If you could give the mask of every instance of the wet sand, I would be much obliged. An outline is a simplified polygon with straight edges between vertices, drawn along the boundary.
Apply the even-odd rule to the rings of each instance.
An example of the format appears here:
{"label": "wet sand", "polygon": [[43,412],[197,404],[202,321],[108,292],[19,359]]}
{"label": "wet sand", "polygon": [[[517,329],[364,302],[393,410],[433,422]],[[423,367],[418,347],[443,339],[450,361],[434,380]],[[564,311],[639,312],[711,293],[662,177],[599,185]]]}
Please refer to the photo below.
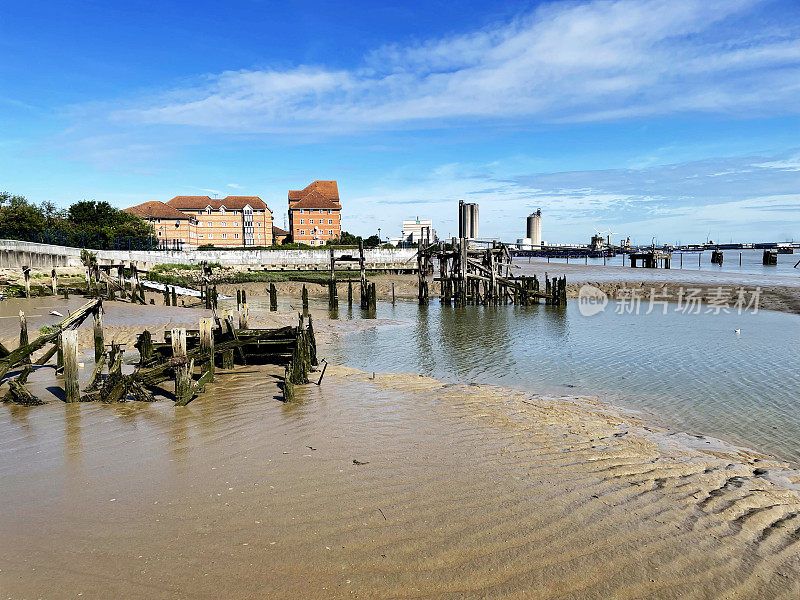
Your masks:
{"label": "wet sand", "polygon": [[[0,591],[8,598],[623,598],[797,598],[800,592],[800,474],[767,456],[710,439],[656,430],[637,416],[589,398],[542,398],[533,393],[485,385],[453,385],[414,375],[371,375],[342,366],[330,366],[321,385],[298,386],[296,403],[282,404],[274,367],[243,367],[221,377],[187,407],[175,408],[171,402],[67,405],[55,400],[41,407],[0,406]],[[131,335],[158,319],[160,327],[195,323],[202,310],[109,304],[105,323]],[[342,325],[316,317],[323,358],[325,336]],[[289,309],[278,315],[257,314],[260,322],[291,322],[297,315]]]}

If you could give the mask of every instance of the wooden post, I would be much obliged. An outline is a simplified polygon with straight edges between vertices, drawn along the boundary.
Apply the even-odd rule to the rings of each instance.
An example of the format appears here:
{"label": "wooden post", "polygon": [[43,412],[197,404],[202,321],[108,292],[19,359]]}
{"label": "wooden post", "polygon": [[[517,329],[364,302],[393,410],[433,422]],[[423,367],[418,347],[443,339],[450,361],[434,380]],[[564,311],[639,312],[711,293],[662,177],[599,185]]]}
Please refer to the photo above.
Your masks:
{"label": "wooden post", "polygon": [[[270,283],[269,293],[270,301],[270,311],[277,311],[277,292],[276,287],[274,283]],[[306,310],[308,309],[308,301],[307,292],[304,284],[303,289],[303,309]]]}
{"label": "wooden post", "polygon": [[164,300],[164,305],[166,306],[170,306],[170,296],[168,286],[167,288],[166,284],[163,292]]}
{"label": "wooden post", "polygon": [[395,284],[396,283],[392,282],[392,305],[396,304],[395,303]]}
{"label": "wooden post", "polygon": [[230,370],[234,368],[234,351],[231,347],[227,349],[225,349],[222,355],[222,368]]}
{"label": "wooden post", "polygon": [[698,253],[698,268],[702,267],[701,266],[701,253]]}
{"label": "wooden post", "polygon": [[236,307],[237,312],[241,310],[242,300],[242,295],[241,290],[237,289],[236,291],[237,297],[237,309]]}
{"label": "wooden post", "polygon": [[72,329],[61,332],[61,341],[64,358],[64,381],[66,398],[65,401],[71,403],[80,401],[80,396],[78,376],[78,334],[77,330]]}
{"label": "wooden post", "polygon": [[189,361],[176,365],[175,370],[175,402],[177,406],[184,406],[190,402],[194,394],[192,378],[192,374],[194,365],[194,358]]}
{"label": "wooden post", "polygon": [[364,295],[366,292],[366,282],[365,263],[364,256],[363,241],[359,240],[358,244],[359,256],[359,261],[360,277],[361,287],[362,307],[364,303],[363,300]]}
{"label": "wooden post", "polygon": [[249,322],[248,313],[248,308],[246,303],[242,303],[239,313],[239,329],[248,329]]}
{"label": "wooden post", "polygon": [[30,298],[30,269],[27,265],[22,267],[23,272],[26,298]]}
{"label": "wooden post", "polygon": [[[19,311],[20,328],[19,343],[19,347],[23,348],[29,345],[29,341],[27,325],[26,319],[25,315],[23,311]],[[23,362],[30,365],[31,361],[30,356],[27,356]]]}
{"label": "wooden post", "polygon": [[740,252],[739,259],[739,265],[741,268],[742,264],[742,252]]}
{"label": "wooden post", "polygon": [[102,303],[96,309],[93,314],[94,321],[93,325],[94,343],[94,357],[95,363],[98,363],[105,354],[103,326],[103,314]]}
{"label": "wooden post", "polygon": [[209,318],[203,318],[199,320],[200,343],[201,354],[205,360],[204,369],[211,374],[211,381],[214,381],[215,367],[214,348],[213,325],[213,319]]}
{"label": "wooden post", "polygon": [[149,330],[144,330],[142,334],[140,334],[137,341],[137,345],[140,355],[140,365],[146,363],[152,358],[153,354],[152,337]]}
{"label": "wooden post", "polygon": [[172,353],[174,358],[186,357],[187,353],[186,330],[185,328],[171,328],[171,337]]}
{"label": "wooden post", "polygon": [[171,292],[171,298],[172,306],[177,306],[177,296],[175,287],[173,285]]}
{"label": "wooden post", "polygon": [[353,288],[352,283],[352,279],[348,279],[348,307],[352,309]]}
{"label": "wooden post", "polygon": [[52,268],[51,273],[51,283],[52,293],[55,297],[57,294],[57,277],[56,270]]}
{"label": "wooden post", "polygon": [[[303,284],[302,290],[301,294],[302,306],[303,311],[307,312],[309,308],[308,292],[305,284]],[[272,296],[273,292],[272,291],[274,288],[274,284],[271,284],[270,295],[271,293],[271,304],[272,302]],[[277,310],[277,299],[275,302],[276,308],[273,310]]]}

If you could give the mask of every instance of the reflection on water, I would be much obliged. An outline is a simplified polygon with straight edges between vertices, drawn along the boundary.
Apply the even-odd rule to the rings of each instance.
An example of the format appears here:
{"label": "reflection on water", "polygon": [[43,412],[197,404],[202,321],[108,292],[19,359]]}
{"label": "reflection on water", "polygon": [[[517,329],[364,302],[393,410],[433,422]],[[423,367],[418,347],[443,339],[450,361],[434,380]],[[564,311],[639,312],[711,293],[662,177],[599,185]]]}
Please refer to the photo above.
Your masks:
{"label": "reflection on water", "polygon": [[368,327],[335,337],[331,358],[366,371],[417,372],[447,381],[495,383],[524,388],[539,393],[597,395],[620,405],[653,413],[665,425],[687,431],[719,436],[795,460],[800,460],[800,352],[800,316],[764,311],[754,314],[687,315],[678,313],[616,314],[613,301],[601,315],[582,317],[573,301],[567,307],[517,306],[453,308],[432,303],[426,308],[411,303],[379,304],[376,317],[401,321],[404,325]]}

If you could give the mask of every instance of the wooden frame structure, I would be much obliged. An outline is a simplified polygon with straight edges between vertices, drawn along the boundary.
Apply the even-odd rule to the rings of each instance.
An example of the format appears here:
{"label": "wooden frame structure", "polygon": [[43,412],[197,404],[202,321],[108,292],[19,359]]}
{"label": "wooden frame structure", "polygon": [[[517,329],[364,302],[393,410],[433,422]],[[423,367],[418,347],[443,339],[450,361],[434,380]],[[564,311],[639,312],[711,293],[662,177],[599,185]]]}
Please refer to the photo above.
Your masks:
{"label": "wooden frame structure", "polygon": [[543,291],[538,277],[515,277],[511,272],[511,255],[506,244],[495,242],[487,249],[470,248],[468,238],[453,238],[449,248],[443,243],[430,243],[430,237],[420,241],[418,253],[418,278],[419,304],[424,305],[429,302],[428,276],[434,273],[434,260],[438,262],[439,274],[434,280],[440,282],[440,301],[446,305],[464,306],[468,304],[496,305],[509,303],[527,305],[543,301],[549,305],[564,305],[566,301],[566,277],[549,278],[546,274]]}

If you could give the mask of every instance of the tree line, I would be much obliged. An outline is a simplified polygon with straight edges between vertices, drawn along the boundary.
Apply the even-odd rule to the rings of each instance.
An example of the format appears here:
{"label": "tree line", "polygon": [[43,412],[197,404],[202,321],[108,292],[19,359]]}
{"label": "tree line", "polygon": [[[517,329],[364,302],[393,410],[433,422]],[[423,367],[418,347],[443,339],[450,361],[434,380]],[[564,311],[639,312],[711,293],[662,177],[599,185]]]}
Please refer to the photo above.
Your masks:
{"label": "tree line", "polygon": [[37,236],[52,235],[54,239],[73,238],[80,236],[87,240],[89,245],[95,246],[99,242],[102,247],[110,247],[116,237],[147,238],[152,237],[152,228],[147,222],[135,215],[124,212],[103,201],[84,200],[73,204],[68,209],[60,209],[51,202],[45,201],[38,205],[29,201],[23,196],[0,191],[0,237],[29,240]]}

